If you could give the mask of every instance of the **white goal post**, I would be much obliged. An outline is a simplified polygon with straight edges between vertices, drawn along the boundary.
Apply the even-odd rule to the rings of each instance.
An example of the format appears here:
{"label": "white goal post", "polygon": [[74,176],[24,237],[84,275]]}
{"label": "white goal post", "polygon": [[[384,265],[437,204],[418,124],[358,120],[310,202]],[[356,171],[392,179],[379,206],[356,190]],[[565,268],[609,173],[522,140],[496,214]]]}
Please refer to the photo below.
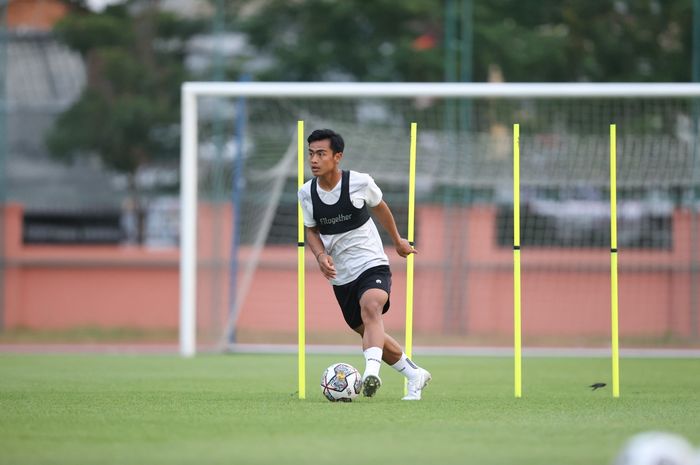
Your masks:
{"label": "white goal post", "polygon": [[[700,84],[688,83],[616,83],[606,84],[584,83],[412,83],[336,83],[314,82],[301,83],[279,82],[244,82],[234,83],[212,82],[186,82],[181,87],[181,159],[180,274],[180,296],[179,347],[182,356],[189,357],[195,355],[197,345],[196,334],[197,266],[198,164],[199,142],[198,133],[198,98],[203,97],[247,98],[263,99],[278,98],[331,99],[354,99],[393,98],[416,99],[424,98],[455,99],[603,99],[607,98],[624,99],[650,98],[673,99],[677,98],[690,99],[700,98]],[[289,127],[295,127],[297,118],[289,120]]]}

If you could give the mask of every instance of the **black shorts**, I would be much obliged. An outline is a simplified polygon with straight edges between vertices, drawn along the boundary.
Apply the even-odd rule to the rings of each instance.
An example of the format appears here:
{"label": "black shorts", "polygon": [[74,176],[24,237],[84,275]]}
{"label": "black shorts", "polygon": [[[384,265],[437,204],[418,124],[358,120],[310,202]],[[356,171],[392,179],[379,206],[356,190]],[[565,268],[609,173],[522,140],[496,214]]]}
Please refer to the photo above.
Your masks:
{"label": "black shorts", "polygon": [[[366,270],[352,282],[346,284],[333,287],[336,298],[342,310],[344,319],[350,328],[354,329],[363,324],[361,316],[360,299],[364,292],[370,289],[381,289],[385,291],[390,295],[391,287],[391,272],[388,265],[380,265]],[[390,304],[390,299],[387,299],[383,309],[383,314],[389,310]]]}

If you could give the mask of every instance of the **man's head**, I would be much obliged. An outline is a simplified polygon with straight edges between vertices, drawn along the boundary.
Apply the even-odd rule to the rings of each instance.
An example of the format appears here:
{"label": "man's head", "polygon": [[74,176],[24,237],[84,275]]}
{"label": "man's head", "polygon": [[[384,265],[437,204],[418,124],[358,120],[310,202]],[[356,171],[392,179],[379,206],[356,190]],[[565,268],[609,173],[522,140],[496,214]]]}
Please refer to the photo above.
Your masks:
{"label": "man's head", "polygon": [[307,141],[310,145],[313,142],[328,140],[333,153],[344,152],[344,141],[341,135],[337,133],[330,129],[316,129],[308,136]]}
{"label": "man's head", "polygon": [[324,176],[329,173],[334,173],[338,172],[338,166],[343,155],[344,143],[342,136],[329,129],[320,129],[312,132],[307,139],[308,143],[309,163],[314,176]]}

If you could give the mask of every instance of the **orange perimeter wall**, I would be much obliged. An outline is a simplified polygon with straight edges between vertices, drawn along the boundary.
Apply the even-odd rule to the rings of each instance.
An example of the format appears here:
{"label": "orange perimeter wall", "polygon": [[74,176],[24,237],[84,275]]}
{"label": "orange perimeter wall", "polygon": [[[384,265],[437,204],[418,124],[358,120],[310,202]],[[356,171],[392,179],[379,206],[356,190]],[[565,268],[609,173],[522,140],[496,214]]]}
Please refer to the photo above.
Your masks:
{"label": "orange perimeter wall", "polygon": [[[3,328],[61,329],[75,327],[128,327],[148,329],[175,329],[179,323],[178,251],[115,246],[42,246],[22,244],[22,207],[5,205],[5,250]],[[440,333],[467,328],[470,334],[512,334],[512,251],[495,244],[496,210],[490,206],[456,210],[447,232],[443,207],[422,205],[417,210],[417,233],[419,254],[416,260],[414,328],[422,332]],[[609,252],[599,249],[533,249],[523,251],[523,331],[525,335],[585,336],[610,334]],[[674,216],[674,248],[670,250],[620,251],[620,335],[660,336],[670,333],[680,336],[692,336],[690,253],[691,213],[679,210]],[[296,331],[296,246],[278,246],[265,248],[249,294],[237,324],[241,330],[279,332]],[[344,329],[332,292],[307,253],[307,329],[312,330],[340,331]],[[223,226],[224,232],[215,235],[222,242],[216,248],[208,238],[213,227],[232,224],[228,207],[200,206],[201,258],[225,269],[231,226]],[[403,330],[405,298],[405,262],[388,249],[393,271],[392,311],[387,315],[386,326],[393,330]],[[200,281],[199,303],[205,306],[224,305],[228,296],[207,293],[213,279],[228,279],[207,274],[205,266]],[[445,315],[445,289],[462,292],[461,301],[468,311]],[[445,242],[451,233],[455,240],[468,240],[458,253],[444,256]],[[459,263],[467,258],[468,265],[462,273],[447,272],[446,264]],[[249,251],[241,250],[244,262]]]}

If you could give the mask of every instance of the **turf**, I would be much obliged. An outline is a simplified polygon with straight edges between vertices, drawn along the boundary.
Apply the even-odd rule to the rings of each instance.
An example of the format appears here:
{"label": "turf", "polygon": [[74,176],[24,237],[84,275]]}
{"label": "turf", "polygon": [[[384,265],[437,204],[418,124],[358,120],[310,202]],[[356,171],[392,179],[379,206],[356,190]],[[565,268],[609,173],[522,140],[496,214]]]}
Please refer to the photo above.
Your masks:
{"label": "turf", "polygon": [[363,360],[358,356],[316,355],[308,357],[307,400],[296,399],[296,357],[288,355],[214,355],[185,360],[172,356],[45,355],[0,355],[0,464],[336,464],[341,463],[426,464],[609,464],[626,437],[643,430],[665,430],[682,434],[696,445],[700,443],[700,404],[697,393],[700,382],[700,359],[624,359],[621,364],[621,399],[612,399],[610,386],[594,391],[586,386],[596,382],[609,382],[609,360],[529,358],[523,362],[523,399],[513,398],[512,361],[506,358],[424,357],[419,360],[435,377],[421,402],[401,402],[402,382],[398,374],[385,367],[382,372],[384,384],[376,397],[348,403],[331,403],[322,398],[317,381],[326,365],[342,360],[362,368]]}

